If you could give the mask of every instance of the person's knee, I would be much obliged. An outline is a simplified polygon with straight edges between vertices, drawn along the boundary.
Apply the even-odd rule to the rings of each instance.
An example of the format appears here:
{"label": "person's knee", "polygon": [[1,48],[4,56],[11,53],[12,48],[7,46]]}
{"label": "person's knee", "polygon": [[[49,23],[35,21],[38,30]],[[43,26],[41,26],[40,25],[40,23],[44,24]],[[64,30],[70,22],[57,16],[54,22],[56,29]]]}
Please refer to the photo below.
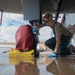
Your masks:
{"label": "person's knee", "polygon": [[47,47],[52,48],[53,46],[51,42],[47,41],[46,40],[45,44]]}
{"label": "person's knee", "polygon": [[45,45],[48,46],[49,44],[49,42],[47,41],[45,41]]}
{"label": "person's knee", "polygon": [[48,46],[53,46],[55,43],[54,39],[50,39],[46,41],[45,40],[45,45]]}

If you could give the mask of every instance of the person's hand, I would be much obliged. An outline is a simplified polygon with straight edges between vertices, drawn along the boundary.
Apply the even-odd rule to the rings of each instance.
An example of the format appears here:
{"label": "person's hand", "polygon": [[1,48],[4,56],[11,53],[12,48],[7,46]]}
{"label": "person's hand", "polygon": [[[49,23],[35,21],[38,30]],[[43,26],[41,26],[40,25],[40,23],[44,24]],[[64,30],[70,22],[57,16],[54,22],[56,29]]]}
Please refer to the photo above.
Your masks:
{"label": "person's hand", "polygon": [[32,30],[33,34],[37,34],[38,33],[38,29],[35,27],[34,26]]}
{"label": "person's hand", "polygon": [[58,53],[56,52],[58,51],[56,47],[54,50],[54,53]]}

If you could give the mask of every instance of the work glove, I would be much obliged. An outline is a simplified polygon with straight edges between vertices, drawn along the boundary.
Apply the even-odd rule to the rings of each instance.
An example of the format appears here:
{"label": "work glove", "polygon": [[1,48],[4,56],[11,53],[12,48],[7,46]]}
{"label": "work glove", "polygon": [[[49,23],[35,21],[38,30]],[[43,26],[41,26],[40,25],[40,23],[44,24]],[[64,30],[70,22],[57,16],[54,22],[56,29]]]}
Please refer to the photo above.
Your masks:
{"label": "work glove", "polygon": [[55,53],[53,53],[48,56],[49,57],[57,57],[57,54]]}
{"label": "work glove", "polygon": [[33,34],[37,34],[38,32],[38,28],[34,27],[32,29]]}

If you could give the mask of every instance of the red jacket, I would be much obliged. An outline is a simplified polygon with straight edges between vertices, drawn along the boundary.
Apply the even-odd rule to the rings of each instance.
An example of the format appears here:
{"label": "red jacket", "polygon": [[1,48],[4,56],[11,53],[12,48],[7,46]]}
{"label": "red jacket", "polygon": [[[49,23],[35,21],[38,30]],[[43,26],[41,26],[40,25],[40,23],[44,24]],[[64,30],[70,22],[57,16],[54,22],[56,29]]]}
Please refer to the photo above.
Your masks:
{"label": "red jacket", "polygon": [[29,25],[23,25],[19,27],[17,31],[15,36],[16,40],[16,48],[14,49],[21,50],[28,50],[33,48],[33,42],[34,38],[32,32],[32,27]]}

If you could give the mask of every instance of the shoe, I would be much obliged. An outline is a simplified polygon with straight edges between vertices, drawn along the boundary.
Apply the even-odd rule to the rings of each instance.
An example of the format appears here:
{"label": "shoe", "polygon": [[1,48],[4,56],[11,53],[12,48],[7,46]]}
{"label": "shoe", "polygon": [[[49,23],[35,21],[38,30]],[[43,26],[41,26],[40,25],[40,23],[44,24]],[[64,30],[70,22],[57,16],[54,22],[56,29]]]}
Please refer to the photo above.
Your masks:
{"label": "shoe", "polygon": [[49,57],[57,57],[57,53],[53,53],[48,56]]}

